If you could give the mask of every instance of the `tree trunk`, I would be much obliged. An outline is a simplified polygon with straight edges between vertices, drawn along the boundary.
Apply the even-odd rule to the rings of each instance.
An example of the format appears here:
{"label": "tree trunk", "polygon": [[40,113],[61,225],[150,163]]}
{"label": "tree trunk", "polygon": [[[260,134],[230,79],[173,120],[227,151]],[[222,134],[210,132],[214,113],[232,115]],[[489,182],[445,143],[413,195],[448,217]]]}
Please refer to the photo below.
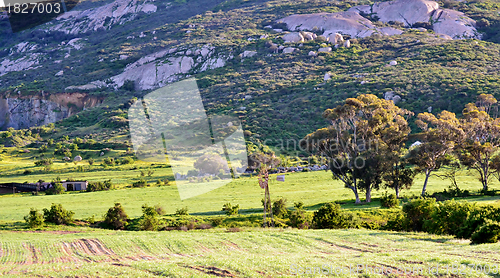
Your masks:
{"label": "tree trunk", "polygon": [[355,203],[357,204],[361,203],[360,200],[357,188],[353,186],[349,186],[348,188],[350,188],[353,192],[355,196]]}
{"label": "tree trunk", "polygon": [[366,202],[369,203],[371,202],[371,190],[372,190],[370,186],[369,189],[368,187],[365,194],[366,198]]}
{"label": "tree trunk", "polygon": [[429,177],[430,177],[431,171],[432,170],[426,170],[425,175],[425,179],[423,187],[421,196],[424,197],[426,192],[426,189]]}
{"label": "tree trunk", "polygon": [[399,186],[396,186],[395,188],[396,196],[399,200],[400,195],[399,197],[400,192],[399,187]]}
{"label": "tree trunk", "polygon": [[483,179],[482,181],[483,189],[484,192],[488,191],[488,183],[487,179]]}

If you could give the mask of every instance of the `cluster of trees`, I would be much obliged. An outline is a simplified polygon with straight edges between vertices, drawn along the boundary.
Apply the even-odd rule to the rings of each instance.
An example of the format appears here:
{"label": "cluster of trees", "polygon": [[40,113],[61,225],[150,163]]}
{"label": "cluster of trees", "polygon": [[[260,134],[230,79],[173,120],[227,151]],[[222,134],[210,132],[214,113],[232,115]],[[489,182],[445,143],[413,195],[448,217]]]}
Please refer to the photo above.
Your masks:
{"label": "cluster of trees", "polygon": [[419,113],[415,122],[421,131],[414,136],[418,140],[409,149],[405,149],[411,129],[407,120],[415,114],[397,106],[390,100],[381,99],[374,95],[364,94],[354,98],[347,99],[343,105],[325,111],[323,115],[330,123],[329,127],[320,129],[306,136],[302,143],[304,147],[327,158],[334,178],[342,181],[355,195],[356,203],[360,203],[359,192],[365,192],[367,202],[371,202],[371,192],[383,187],[394,189],[397,197],[402,189],[408,188],[412,185],[415,174],[419,172],[426,174],[422,190],[422,196],[426,194],[429,177],[437,170],[456,161],[477,173],[484,192],[488,191],[489,182],[494,174],[500,179],[500,157],[497,153],[500,148],[500,119],[498,115],[497,100],[491,95],[481,93],[476,103],[467,104],[460,118],[448,111],[442,111],[437,116],[430,113]]}

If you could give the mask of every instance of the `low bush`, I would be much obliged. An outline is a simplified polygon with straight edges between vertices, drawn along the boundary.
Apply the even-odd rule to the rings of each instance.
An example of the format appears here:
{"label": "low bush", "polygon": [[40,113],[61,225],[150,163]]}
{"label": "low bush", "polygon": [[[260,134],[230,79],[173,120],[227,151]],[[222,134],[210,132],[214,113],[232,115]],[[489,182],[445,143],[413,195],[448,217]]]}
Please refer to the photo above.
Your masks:
{"label": "low bush", "polygon": [[53,160],[49,158],[45,158],[47,159],[42,159],[34,162],[36,166],[48,166],[53,164]]}
{"label": "low bush", "polygon": [[120,162],[120,164],[125,165],[129,164],[133,164],[134,163],[134,159],[130,157],[124,157]]}
{"label": "low bush", "polygon": [[342,211],[340,205],[335,203],[327,203],[321,207],[318,211],[314,212],[313,218],[312,222],[314,227],[318,229],[336,229],[345,228],[349,227],[349,221]]}
{"label": "low bush", "polygon": [[287,200],[283,198],[281,198],[279,199],[274,201],[272,207],[273,215],[279,218],[287,218],[289,214],[289,212],[286,207],[286,204]]}
{"label": "low bush", "polygon": [[160,221],[158,218],[158,213],[155,207],[151,207],[145,204],[142,207],[143,214],[140,220],[139,219],[139,224],[140,230],[147,231],[156,231],[158,230],[160,225]]}
{"label": "low bush", "polygon": [[188,208],[186,207],[178,209],[177,208],[175,215],[180,216],[185,216],[189,215],[188,210]]}
{"label": "low bush", "polygon": [[295,210],[290,213],[289,218],[289,222],[288,224],[292,227],[302,229],[307,229],[311,226],[312,220],[313,219],[312,214],[304,210],[302,201],[294,204],[295,208]]}
{"label": "low bush", "polygon": [[480,227],[472,234],[471,239],[472,243],[474,244],[491,243],[495,243],[499,241],[500,239],[500,223],[498,222],[487,219],[486,221],[485,219],[485,224]]}
{"label": "low bush", "polygon": [[87,191],[89,192],[104,191],[112,189],[114,189],[114,185],[112,184],[111,180],[105,180],[107,181],[99,182],[90,182],[87,187]]}
{"label": "low bush", "polygon": [[387,191],[380,199],[381,207],[384,208],[393,208],[399,206],[399,201],[396,196],[395,194],[389,194],[388,196]]}
{"label": "low bush", "polygon": [[108,157],[104,159],[103,162],[105,165],[109,166],[113,166],[115,165],[115,161],[114,158]]}
{"label": "low bush", "polygon": [[431,215],[436,205],[436,200],[432,198],[421,198],[415,199],[410,201],[403,206],[403,211],[405,214],[406,221],[405,225],[409,229],[413,231],[424,231],[424,224],[431,219]]}
{"label": "low bush", "polygon": [[133,183],[132,186],[135,187],[146,187],[148,185],[146,180],[142,179],[140,179],[140,180]]}
{"label": "low bush", "polygon": [[105,216],[104,223],[105,224],[111,228],[117,230],[124,230],[128,223],[128,217],[124,209],[120,203],[115,203],[114,207],[111,207],[108,211]]}
{"label": "low bush", "polygon": [[227,203],[223,205],[222,211],[224,211],[228,216],[233,215],[237,215],[239,210],[239,205],[232,206],[231,203]]}
{"label": "low bush", "polygon": [[156,205],[155,205],[154,209],[155,207],[155,209],[159,216],[160,215],[166,215],[166,212],[164,208],[159,204],[158,204]]}
{"label": "low bush", "polygon": [[475,206],[467,202],[458,202],[454,200],[447,200],[449,201],[441,202],[437,203],[431,214],[431,218],[425,225],[425,231],[430,233],[439,234],[445,234],[456,235],[459,230],[464,229],[464,225],[467,225],[467,220],[471,213],[475,210]]}
{"label": "low bush", "polygon": [[215,217],[211,219],[211,222],[213,226],[221,226],[223,224],[224,218],[222,217]]}
{"label": "low bush", "polygon": [[24,219],[29,227],[30,228],[36,228],[42,226],[44,222],[44,218],[42,214],[36,209],[35,208],[31,208],[29,214],[24,217]]}
{"label": "low bush", "polygon": [[73,223],[73,219],[74,213],[73,211],[69,211],[63,208],[61,204],[52,204],[51,208],[49,209],[43,209],[44,219],[45,222],[51,223],[59,225],[63,224],[68,225]]}
{"label": "low bush", "polygon": [[47,189],[45,192],[46,195],[54,195],[63,194],[65,192],[65,188],[61,185],[63,184],[57,182]]}

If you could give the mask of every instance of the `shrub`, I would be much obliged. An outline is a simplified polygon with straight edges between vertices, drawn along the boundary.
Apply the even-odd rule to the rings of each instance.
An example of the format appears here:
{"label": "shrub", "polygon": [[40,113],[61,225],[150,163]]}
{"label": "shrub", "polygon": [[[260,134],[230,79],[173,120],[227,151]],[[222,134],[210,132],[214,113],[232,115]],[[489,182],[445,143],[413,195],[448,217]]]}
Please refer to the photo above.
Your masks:
{"label": "shrub", "polygon": [[185,216],[189,215],[188,210],[188,208],[186,207],[178,209],[177,208],[175,215],[180,216]]}
{"label": "shrub", "polygon": [[222,211],[225,211],[226,215],[237,215],[239,210],[239,205],[233,206],[232,207],[231,203],[227,203],[223,205]]}
{"label": "shrub", "polygon": [[90,158],[86,161],[90,164],[88,165],[93,165],[95,161],[94,160],[93,158]]}
{"label": "shrub", "polygon": [[63,194],[65,192],[65,188],[63,187],[61,183],[57,182],[53,185],[53,186],[49,188],[45,191],[46,195],[54,195]]}
{"label": "shrub", "polygon": [[39,227],[43,225],[44,221],[43,215],[36,209],[35,208],[31,208],[29,214],[24,217],[24,219],[30,228],[35,228]]}
{"label": "shrub", "polygon": [[44,221],[49,223],[53,223],[58,225],[65,224],[67,225],[73,223],[73,219],[74,213],[73,211],[69,211],[63,208],[61,204],[52,204],[50,210],[46,209],[43,209],[44,215]]}
{"label": "shrub", "polygon": [[88,192],[102,191],[109,190],[114,188],[114,186],[111,181],[112,180],[106,180],[103,182],[92,182],[88,184],[87,189]]}
{"label": "shrub", "polygon": [[108,157],[104,159],[103,162],[104,164],[109,166],[113,166],[115,165],[115,161],[114,158]]}
{"label": "shrub", "polygon": [[318,211],[314,212],[313,221],[313,227],[320,229],[328,229],[345,228],[349,226],[348,220],[346,216],[342,213],[340,205],[333,203],[327,203],[321,207]]}
{"label": "shrub", "polygon": [[133,164],[134,162],[133,158],[129,157],[124,157],[121,161],[120,163],[123,165],[129,164]]}
{"label": "shrub", "polygon": [[391,208],[399,206],[399,201],[396,196],[395,194],[389,194],[388,196],[387,191],[380,199],[381,207],[384,208]]}
{"label": "shrub", "polygon": [[149,231],[157,231],[159,227],[160,223],[159,219],[158,218],[158,212],[157,212],[155,207],[151,207],[146,204],[142,206],[143,215],[140,220],[139,223],[140,230]]}
{"label": "shrub", "polygon": [[155,209],[159,216],[160,215],[166,215],[166,212],[164,208],[159,204],[158,204],[156,205],[155,205],[154,209],[155,207]]}
{"label": "shrub", "polygon": [[400,212],[391,217],[387,222],[385,226],[383,226],[383,229],[387,230],[400,231],[407,231],[408,229],[408,222],[407,222],[405,214],[401,211]]}
{"label": "shrub", "polygon": [[120,230],[125,228],[128,223],[127,222],[128,217],[124,209],[120,203],[115,203],[114,207],[110,208],[106,214],[105,217],[104,223],[110,227],[116,230]]}
{"label": "shrub", "polygon": [[143,179],[140,179],[140,180],[133,183],[132,186],[135,187],[146,187],[147,185],[147,181]]}
{"label": "shrub", "polygon": [[52,159],[46,158],[47,159],[42,159],[34,162],[36,166],[48,166],[53,164],[53,163]]}
{"label": "shrub", "polygon": [[464,224],[466,224],[469,216],[474,209],[474,205],[467,202],[458,202],[454,200],[450,200],[441,203],[437,203],[434,209],[431,214],[431,219],[425,225],[425,231],[430,233],[439,234],[445,234],[456,235],[459,230],[463,229]]}
{"label": "shrub", "polygon": [[272,207],[273,215],[280,218],[284,218],[288,217],[289,212],[286,207],[286,204],[287,200],[283,198],[281,198],[279,199],[274,201]]}
{"label": "shrub", "polygon": [[480,227],[472,234],[471,239],[472,243],[474,244],[491,243],[495,243],[499,241],[500,239],[500,223],[498,222],[487,219],[485,222],[485,224]]}
{"label": "shrub", "polygon": [[494,221],[500,222],[500,208],[496,208],[492,206],[483,206],[479,207],[475,206],[471,211],[468,218],[458,230],[455,235],[460,238],[471,238],[472,234],[480,227],[485,224],[486,218]]}
{"label": "shrub", "polygon": [[413,231],[423,231],[425,222],[431,220],[431,215],[436,206],[436,200],[432,198],[424,199],[423,197],[418,199],[412,200],[403,206],[403,211],[406,215],[405,214],[406,220],[406,224],[409,229]]}
{"label": "shrub", "polygon": [[304,210],[303,207],[303,202],[299,202],[294,204],[295,208],[295,210],[290,213],[289,220],[289,225],[292,227],[302,229],[306,229],[310,227],[312,222],[312,215]]}
{"label": "shrub", "polygon": [[222,217],[215,217],[211,219],[211,222],[213,226],[221,226],[224,220],[224,218]]}

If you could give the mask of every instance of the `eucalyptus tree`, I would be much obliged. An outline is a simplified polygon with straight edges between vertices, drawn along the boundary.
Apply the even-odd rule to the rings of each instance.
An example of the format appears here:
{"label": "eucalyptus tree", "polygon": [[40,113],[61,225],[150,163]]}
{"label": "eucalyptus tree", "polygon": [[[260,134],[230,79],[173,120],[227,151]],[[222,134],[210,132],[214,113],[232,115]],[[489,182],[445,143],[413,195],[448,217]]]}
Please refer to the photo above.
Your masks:
{"label": "eucalyptus tree", "polygon": [[430,113],[422,113],[417,116],[416,124],[423,131],[419,135],[421,140],[421,144],[410,150],[410,162],[416,165],[416,170],[424,173],[425,177],[421,195],[425,195],[429,179],[432,173],[440,168],[447,163],[447,155],[451,153],[454,149],[463,139],[465,134],[462,128],[461,122],[457,119],[455,114],[447,111],[442,111],[437,117]]}
{"label": "eucalyptus tree", "polygon": [[384,159],[384,152],[395,150],[401,147],[410,131],[406,118],[413,113],[395,106],[392,101],[381,99],[374,95],[364,94],[354,98],[347,99],[344,104],[332,109],[327,109],[322,116],[330,122],[329,126],[318,130],[306,136],[300,146],[327,158],[334,179],[338,179],[344,183],[345,187],[351,189],[355,195],[356,203],[360,203],[359,192],[365,192],[367,202],[371,202],[371,192],[382,184],[384,173],[391,163],[387,163]]}
{"label": "eucalyptus tree", "polygon": [[491,95],[483,94],[479,96],[476,104],[468,103],[463,111],[463,116],[460,122],[464,133],[464,139],[461,143],[461,149],[459,157],[462,164],[476,171],[479,176],[478,178],[483,187],[483,191],[487,191],[490,178],[494,173],[496,167],[492,167],[496,161],[491,161],[500,148],[500,118],[491,115],[496,112],[497,100]]}

